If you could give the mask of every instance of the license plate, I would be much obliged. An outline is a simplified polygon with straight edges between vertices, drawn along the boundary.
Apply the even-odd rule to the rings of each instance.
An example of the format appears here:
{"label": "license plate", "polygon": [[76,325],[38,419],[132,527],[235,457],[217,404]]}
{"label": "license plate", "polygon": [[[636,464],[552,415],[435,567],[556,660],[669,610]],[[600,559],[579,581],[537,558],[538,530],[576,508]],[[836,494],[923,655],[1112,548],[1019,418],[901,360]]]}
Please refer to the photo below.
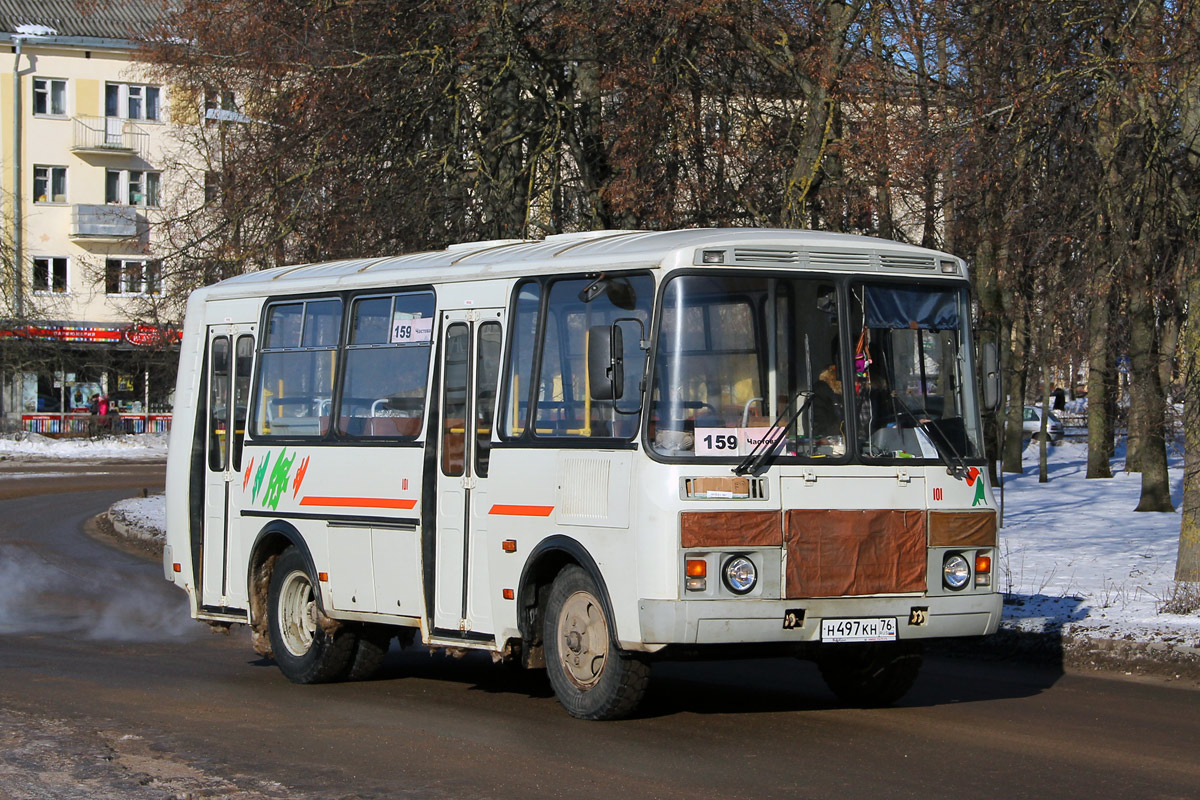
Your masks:
{"label": "license plate", "polygon": [[897,640],[897,622],[895,617],[875,618],[823,619],[821,623],[821,642],[872,642],[893,641]]}

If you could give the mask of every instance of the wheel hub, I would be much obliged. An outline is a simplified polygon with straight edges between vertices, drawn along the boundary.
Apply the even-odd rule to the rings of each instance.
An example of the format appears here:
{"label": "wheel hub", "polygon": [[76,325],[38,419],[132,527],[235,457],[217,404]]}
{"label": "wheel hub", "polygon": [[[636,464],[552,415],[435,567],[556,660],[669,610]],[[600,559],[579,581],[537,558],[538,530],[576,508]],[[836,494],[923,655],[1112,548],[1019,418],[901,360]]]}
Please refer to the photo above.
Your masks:
{"label": "wheel hub", "polygon": [[312,586],[306,574],[301,571],[295,571],[288,575],[280,592],[278,606],[278,616],[283,644],[292,655],[300,657],[308,653],[312,646],[317,626],[317,609]]}
{"label": "wheel hub", "polygon": [[562,644],[561,658],[566,676],[579,688],[588,689],[601,678],[607,658],[609,643],[609,637],[604,616],[596,599],[590,593],[581,591],[572,595],[564,602],[558,621],[559,638]]}

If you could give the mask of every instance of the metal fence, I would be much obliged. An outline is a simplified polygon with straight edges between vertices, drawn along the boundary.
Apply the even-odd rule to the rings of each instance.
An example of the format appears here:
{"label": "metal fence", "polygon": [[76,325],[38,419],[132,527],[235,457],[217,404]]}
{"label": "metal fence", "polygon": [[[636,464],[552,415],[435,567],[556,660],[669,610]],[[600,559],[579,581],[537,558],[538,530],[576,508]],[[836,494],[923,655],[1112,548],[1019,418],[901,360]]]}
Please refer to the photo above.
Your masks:
{"label": "metal fence", "polygon": [[172,414],[129,414],[98,416],[85,413],[41,413],[22,415],[22,430],[58,438],[94,436],[100,434],[121,434],[166,433],[170,430]]}

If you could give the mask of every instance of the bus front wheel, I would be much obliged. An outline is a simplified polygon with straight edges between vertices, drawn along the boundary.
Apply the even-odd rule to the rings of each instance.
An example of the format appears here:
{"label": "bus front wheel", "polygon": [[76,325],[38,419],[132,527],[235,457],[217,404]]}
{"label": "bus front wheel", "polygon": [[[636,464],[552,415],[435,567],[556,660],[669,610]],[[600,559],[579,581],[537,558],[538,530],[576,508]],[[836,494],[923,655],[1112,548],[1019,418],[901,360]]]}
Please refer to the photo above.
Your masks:
{"label": "bus front wheel", "polygon": [[282,553],[276,562],[270,578],[268,608],[270,637],[274,659],[285,676],[293,682],[303,684],[329,682],[346,674],[355,650],[356,638],[353,632],[330,623],[321,610],[318,602],[316,585],[308,570],[304,559],[296,548],[290,547]]}
{"label": "bus front wheel", "polygon": [[548,599],[544,621],[544,643],[548,675],[557,698],[571,716],[588,720],[618,719],[631,713],[644,695],[649,679],[649,664],[618,649],[611,633],[611,623],[600,600],[600,593],[591,577],[580,567],[572,565],[563,569],[554,580]]}
{"label": "bus front wheel", "polygon": [[914,641],[898,641],[885,643],[861,643],[826,645],[826,649],[817,659],[819,670],[829,689],[844,703],[864,707],[875,707],[889,705],[900,699],[911,687],[915,681],[923,662],[921,643]]}

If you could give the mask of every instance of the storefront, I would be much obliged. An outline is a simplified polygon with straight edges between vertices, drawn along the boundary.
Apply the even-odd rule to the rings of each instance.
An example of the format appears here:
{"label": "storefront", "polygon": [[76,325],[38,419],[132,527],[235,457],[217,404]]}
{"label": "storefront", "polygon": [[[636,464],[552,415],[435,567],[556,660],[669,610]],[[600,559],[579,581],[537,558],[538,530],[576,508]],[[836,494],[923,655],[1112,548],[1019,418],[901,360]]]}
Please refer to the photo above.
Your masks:
{"label": "storefront", "polygon": [[86,435],[109,431],[133,433],[169,431],[180,332],[175,329],[133,324],[50,324],[0,329],[0,416],[9,426],[49,435]]}

